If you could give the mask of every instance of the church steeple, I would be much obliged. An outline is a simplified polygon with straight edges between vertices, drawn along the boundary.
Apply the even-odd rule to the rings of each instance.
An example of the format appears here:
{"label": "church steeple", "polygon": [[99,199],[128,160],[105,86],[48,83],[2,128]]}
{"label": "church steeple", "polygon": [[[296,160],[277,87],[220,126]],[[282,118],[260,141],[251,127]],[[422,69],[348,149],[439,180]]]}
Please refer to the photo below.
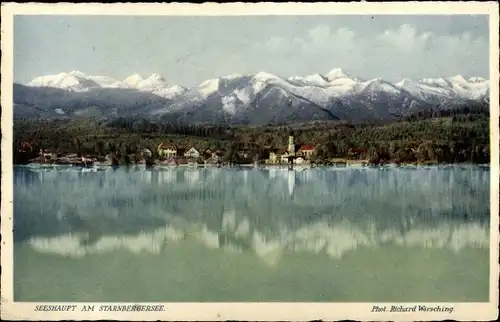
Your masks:
{"label": "church steeple", "polygon": [[293,133],[292,132],[289,136],[288,141],[288,153],[289,155],[293,155],[295,153],[295,149]]}

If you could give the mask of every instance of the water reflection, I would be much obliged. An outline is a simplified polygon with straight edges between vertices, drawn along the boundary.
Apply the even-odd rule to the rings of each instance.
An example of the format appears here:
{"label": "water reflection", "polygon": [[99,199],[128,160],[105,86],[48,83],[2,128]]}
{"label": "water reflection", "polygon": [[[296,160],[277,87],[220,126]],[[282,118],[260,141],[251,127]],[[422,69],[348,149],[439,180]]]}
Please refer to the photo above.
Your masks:
{"label": "water reflection", "polygon": [[134,253],[146,252],[160,255],[166,244],[194,241],[205,247],[233,252],[252,252],[269,265],[276,265],[284,254],[302,252],[339,259],[361,247],[380,248],[390,244],[406,247],[446,248],[457,252],[466,247],[489,248],[489,169],[475,167],[417,168],[310,169],[289,171],[285,169],[239,169],[171,168],[148,170],[138,167],[130,171],[109,169],[101,171],[77,171],[71,168],[45,169],[16,168],[14,179],[14,242],[27,244],[37,251],[75,257],[124,249]]}

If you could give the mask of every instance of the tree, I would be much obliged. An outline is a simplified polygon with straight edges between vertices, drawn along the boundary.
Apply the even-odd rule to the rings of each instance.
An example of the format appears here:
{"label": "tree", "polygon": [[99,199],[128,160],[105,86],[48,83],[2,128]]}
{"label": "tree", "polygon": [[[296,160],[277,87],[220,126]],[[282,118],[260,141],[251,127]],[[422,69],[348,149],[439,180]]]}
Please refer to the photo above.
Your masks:
{"label": "tree", "polygon": [[95,147],[95,153],[100,156],[104,156],[106,154],[105,151],[105,146],[103,141],[100,140],[96,142]]}
{"label": "tree", "polygon": [[75,138],[74,141],[74,143],[77,155],[80,157],[82,154],[82,146],[81,142],[79,138]]}
{"label": "tree", "polygon": [[377,149],[374,147],[370,147],[368,151],[368,162],[371,163],[379,163],[380,159]]}
{"label": "tree", "polygon": [[223,161],[226,163],[233,164],[234,162],[235,157],[235,153],[233,149],[234,148],[231,148],[227,150],[223,158]]}

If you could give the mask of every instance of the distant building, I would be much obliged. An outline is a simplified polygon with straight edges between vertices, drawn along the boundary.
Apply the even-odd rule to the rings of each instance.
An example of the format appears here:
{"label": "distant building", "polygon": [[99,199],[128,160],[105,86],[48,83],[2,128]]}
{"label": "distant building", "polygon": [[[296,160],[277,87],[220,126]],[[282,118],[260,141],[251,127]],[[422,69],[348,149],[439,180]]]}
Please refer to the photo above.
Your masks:
{"label": "distant building", "polygon": [[294,156],[296,151],[295,150],[294,138],[291,134],[288,139],[288,148],[287,150],[288,156]]}
{"label": "distant building", "polygon": [[288,140],[287,149],[271,149],[269,152],[269,156],[266,162],[270,164],[289,163],[289,161],[293,161],[295,163],[306,163],[312,156],[316,150],[316,146],[311,144],[305,144],[301,145],[299,144],[295,144],[293,135],[289,135]]}
{"label": "distant building", "polygon": [[149,157],[147,158],[152,157],[152,151],[146,148],[144,149],[142,149],[141,152],[142,157],[144,158]]}
{"label": "distant building", "polygon": [[301,156],[305,158],[306,159],[310,159],[314,153],[316,149],[315,145],[308,144],[306,145],[301,145],[298,150],[297,153],[298,156]]}
{"label": "distant building", "polygon": [[287,150],[282,150],[278,151],[280,158],[281,163],[288,163],[291,156],[292,158],[294,154],[292,151],[291,153]]}
{"label": "distant building", "polygon": [[176,145],[165,143],[161,143],[158,147],[158,154],[160,157],[173,158],[177,157],[178,153],[178,149]]}
{"label": "distant building", "polygon": [[267,160],[267,163],[274,164],[279,163],[280,159],[279,150],[277,149],[273,149],[269,150],[269,156]]}
{"label": "distant building", "polygon": [[217,163],[222,162],[225,155],[227,151],[224,149],[214,149],[216,150],[212,150],[212,154],[211,157],[210,162],[215,163]]}
{"label": "distant building", "polygon": [[213,154],[213,151],[210,149],[206,149],[203,153],[203,158],[204,160],[208,160],[212,158]]}
{"label": "distant building", "polygon": [[192,147],[189,148],[185,150],[187,151],[184,152],[184,156],[189,159],[195,159],[199,158],[201,154],[200,153],[196,148]]}

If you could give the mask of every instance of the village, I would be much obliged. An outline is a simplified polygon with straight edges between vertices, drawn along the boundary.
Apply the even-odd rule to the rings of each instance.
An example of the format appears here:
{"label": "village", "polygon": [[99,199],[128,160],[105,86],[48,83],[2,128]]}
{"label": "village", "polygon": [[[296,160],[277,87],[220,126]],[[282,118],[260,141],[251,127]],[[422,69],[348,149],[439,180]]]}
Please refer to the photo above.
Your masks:
{"label": "village", "polygon": [[[231,150],[223,148],[215,148],[199,149],[195,146],[182,147],[170,142],[162,142],[157,146],[156,151],[146,148],[141,149],[139,153],[131,155],[122,155],[118,152],[101,155],[84,154],[80,155],[76,153],[62,154],[52,149],[40,149],[36,157],[29,159],[28,163],[43,164],[62,164],[78,166],[103,166],[135,164],[179,166],[184,165],[196,166],[201,165],[213,166],[250,165],[314,166],[317,149],[317,144],[296,144],[293,136],[289,136],[287,148],[264,148],[261,153],[254,153],[249,149],[239,149]],[[19,153],[27,153],[33,149],[29,143],[23,142],[19,149]],[[347,164],[348,160],[329,160],[339,164]],[[367,162],[351,160],[351,163],[365,164]]]}
{"label": "village", "polygon": [[[287,149],[270,148],[263,151],[263,158],[261,159],[256,156],[252,156],[249,150],[242,149],[235,152],[240,161],[254,163],[274,165],[295,163],[294,164],[309,164],[317,146],[310,144],[304,145],[298,144],[294,144],[293,136],[290,136]],[[160,158],[160,163],[175,164],[173,163],[182,164],[199,161],[205,164],[219,164],[232,161],[228,155],[228,151],[222,148],[214,149],[207,149],[203,151],[199,151],[194,147],[180,148],[173,144],[165,144],[163,143],[158,146],[158,155]]]}

